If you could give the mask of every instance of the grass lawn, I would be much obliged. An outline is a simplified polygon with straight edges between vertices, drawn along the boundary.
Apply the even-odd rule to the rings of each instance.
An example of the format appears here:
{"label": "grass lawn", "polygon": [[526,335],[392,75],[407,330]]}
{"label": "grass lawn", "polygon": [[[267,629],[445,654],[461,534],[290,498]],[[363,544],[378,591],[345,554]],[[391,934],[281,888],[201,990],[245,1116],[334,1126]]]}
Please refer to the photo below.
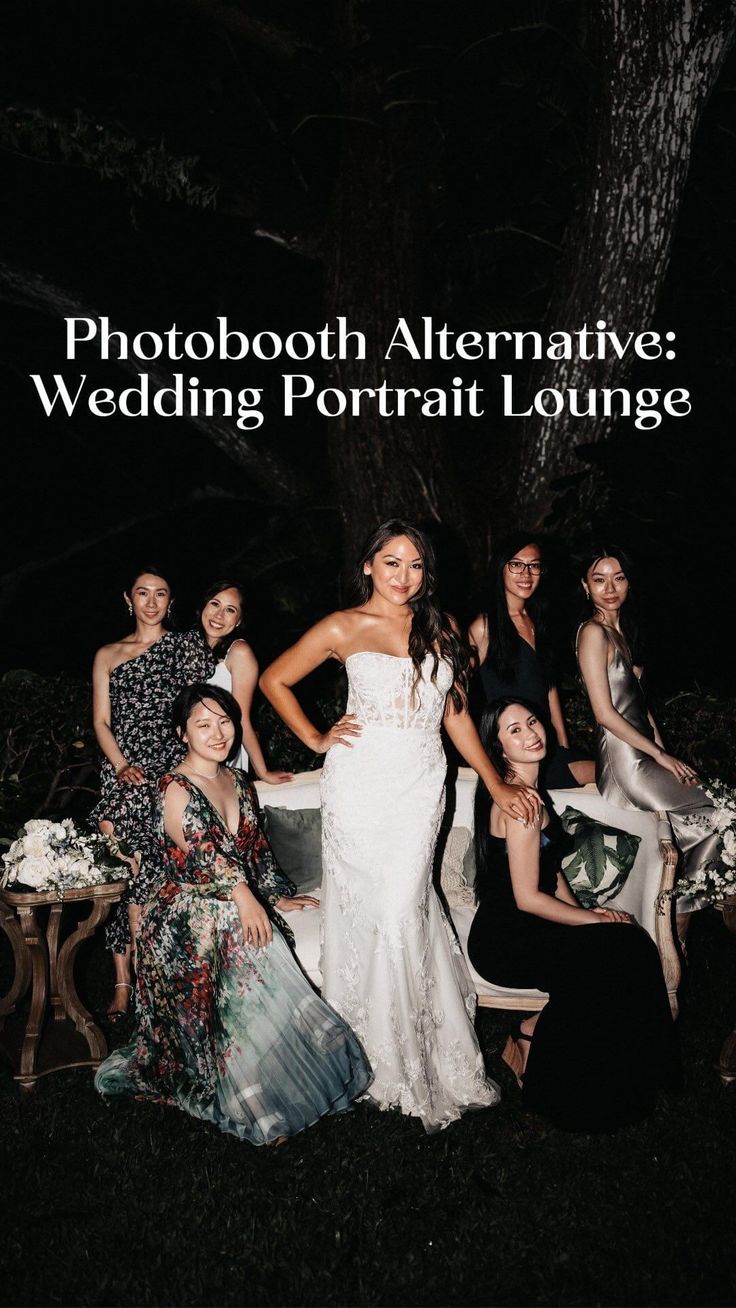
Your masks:
{"label": "grass lawn", "polygon": [[[611,1136],[571,1135],[554,1130],[519,1110],[518,1093],[498,1054],[514,1016],[482,1011],[477,1021],[490,1072],[503,1086],[502,1106],[467,1116],[437,1136],[427,1136],[416,1121],[360,1105],[349,1115],[325,1121],[276,1150],[251,1148],[169,1109],[127,1101],[106,1106],[93,1091],[91,1072],[81,1069],[47,1077],[28,1095],[20,1095],[3,1064],[0,1080],[3,1171],[2,1304],[28,1305],[732,1305],[736,1300],[736,1084],[724,1089],[713,1067],[721,1042],[736,1019],[736,942],[714,912],[705,912],[693,923],[680,1029],[685,1069],[684,1092],[663,1102],[652,1120]],[[98,940],[79,963],[80,988],[94,1006],[102,1004],[109,984],[108,961]]]}

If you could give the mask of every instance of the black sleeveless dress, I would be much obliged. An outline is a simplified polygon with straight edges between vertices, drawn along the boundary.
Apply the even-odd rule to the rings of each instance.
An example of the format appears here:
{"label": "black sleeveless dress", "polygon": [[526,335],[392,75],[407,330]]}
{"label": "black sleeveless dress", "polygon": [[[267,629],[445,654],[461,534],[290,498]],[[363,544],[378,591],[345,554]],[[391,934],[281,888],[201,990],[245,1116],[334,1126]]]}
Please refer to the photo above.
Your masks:
{"label": "black sleeveless dress", "polygon": [[[480,901],[469,935],[468,954],[475,970],[493,984],[516,988],[535,988],[549,993],[549,1001],[539,1017],[531,1043],[522,1095],[524,1106],[551,1119],[557,1125],[572,1130],[605,1131],[642,1118],[653,1109],[658,1090],[678,1085],[679,1063],[674,1028],[656,945],[642,927],[608,922],[564,926],[519,910],[515,902],[505,840],[491,836],[489,863],[476,886]],[[565,836],[555,816],[540,837],[540,891],[554,897]]]}
{"label": "black sleeveless dress", "polygon": [[570,770],[569,764],[581,756],[559,744],[549,714],[549,692],[552,685],[539,653],[525,640],[517,634],[518,650],[513,674],[508,678],[502,678],[488,659],[480,665],[479,671],[486,702],[490,703],[501,698],[517,696],[531,703],[537,707],[547,735],[547,755],[542,767],[541,774],[546,788],[563,788],[576,787],[580,784]]}

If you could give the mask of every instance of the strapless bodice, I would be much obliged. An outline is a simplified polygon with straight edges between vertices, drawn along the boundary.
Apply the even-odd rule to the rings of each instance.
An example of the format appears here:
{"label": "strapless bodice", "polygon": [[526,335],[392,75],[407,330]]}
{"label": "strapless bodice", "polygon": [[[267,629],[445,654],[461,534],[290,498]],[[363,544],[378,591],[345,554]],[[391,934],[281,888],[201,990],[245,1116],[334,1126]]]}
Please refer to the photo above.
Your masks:
{"label": "strapless bodice", "polygon": [[452,667],[441,658],[434,681],[432,677],[433,656],[429,654],[425,657],[419,679],[415,682],[415,668],[411,659],[372,651],[361,651],[348,656],[345,662],[349,686],[347,712],[354,714],[364,726],[378,726],[421,731],[438,731],[442,722],[447,694],[453,683]]}

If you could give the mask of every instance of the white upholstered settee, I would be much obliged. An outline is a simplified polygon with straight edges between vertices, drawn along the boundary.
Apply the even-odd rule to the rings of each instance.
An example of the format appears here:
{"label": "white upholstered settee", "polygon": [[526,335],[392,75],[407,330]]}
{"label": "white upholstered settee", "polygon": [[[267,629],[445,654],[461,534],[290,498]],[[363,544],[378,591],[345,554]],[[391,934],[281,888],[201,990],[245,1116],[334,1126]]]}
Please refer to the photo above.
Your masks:
{"label": "white upholstered settee", "polygon": [[[632,913],[657,944],[673,1015],[677,1015],[677,992],[680,976],[679,955],[674,941],[670,900],[664,912],[658,906],[662,892],[672,888],[678,856],[669,825],[662,815],[614,808],[602,799],[593,785],[582,788],[550,791],[550,798],[559,813],[569,806],[611,827],[629,831],[641,838],[635,861],[622,890],[610,903]],[[291,782],[275,786],[259,782],[256,786],[261,806],[273,809],[306,810],[319,808],[319,770],[296,775]],[[317,987],[321,985],[319,912],[315,908],[288,915],[294,933],[297,954],[306,973]],[[541,1009],[547,996],[536,990],[514,990],[492,985],[477,974],[468,963],[481,1006],[531,1011]],[[470,768],[460,768],[455,783],[448,786],[448,811],[452,816],[452,827],[473,828],[473,802],[477,776]],[[450,909],[451,919],[461,945],[465,951],[474,909],[469,903]]]}

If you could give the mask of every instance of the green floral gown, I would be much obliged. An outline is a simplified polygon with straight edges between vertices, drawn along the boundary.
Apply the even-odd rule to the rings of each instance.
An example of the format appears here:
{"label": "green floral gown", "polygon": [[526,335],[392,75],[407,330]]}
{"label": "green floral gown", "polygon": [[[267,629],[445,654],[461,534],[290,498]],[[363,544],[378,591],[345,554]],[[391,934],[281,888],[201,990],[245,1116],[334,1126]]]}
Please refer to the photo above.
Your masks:
{"label": "green floral gown", "polygon": [[[199,788],[179,772],[161,778],[158,817],[167,879],[144,912],[138,941],[137,1030],[133,1043],[113,1052],[98,1069],[94,1084],[103,1095],[130,1095],[170,1104],[254,1144],[265,1144],[279,1136],[294,1134],[326,1114],[343,1111],[370,1084],[371,1072],[359,1044],[349,1027],[314,991],[297,964],[284,936],[291,935],[273,908],[278,899],[295,891],[280,871],[259,823],[254,792],[244,773],[232,771],[240,799],[240,821],[234,836]],[[244,941],[232,889],[245,881],[269,909],[273,927],[272,944],[261,950]],[[182,822],[189,852],[181,851],[164,832],[163,799],[169,784],[181,785],[189,795]]]}

